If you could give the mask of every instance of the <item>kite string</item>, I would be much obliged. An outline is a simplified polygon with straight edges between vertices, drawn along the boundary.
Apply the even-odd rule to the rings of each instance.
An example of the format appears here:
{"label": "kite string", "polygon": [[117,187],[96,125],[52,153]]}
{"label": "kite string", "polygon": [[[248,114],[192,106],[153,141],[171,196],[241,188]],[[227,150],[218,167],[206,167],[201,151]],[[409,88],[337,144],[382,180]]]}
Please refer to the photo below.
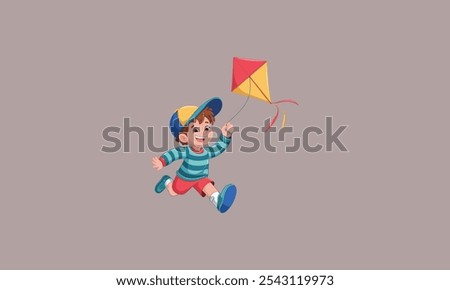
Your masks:
{"label": "kite string", "polygon": [[251,90],[251,80],[249,83],[249,92],[246,100],[244,104],[243,105],[233,117],[229,119],[227,123],[232,121],[244,108],[247,104],[250,98]]}
{"label": "kite string", "polygon": [[247,103],[250,97],[247,97],[247,99],[244,104],[232,118],[230,118],[228,122],[230,122],[243,110]]}

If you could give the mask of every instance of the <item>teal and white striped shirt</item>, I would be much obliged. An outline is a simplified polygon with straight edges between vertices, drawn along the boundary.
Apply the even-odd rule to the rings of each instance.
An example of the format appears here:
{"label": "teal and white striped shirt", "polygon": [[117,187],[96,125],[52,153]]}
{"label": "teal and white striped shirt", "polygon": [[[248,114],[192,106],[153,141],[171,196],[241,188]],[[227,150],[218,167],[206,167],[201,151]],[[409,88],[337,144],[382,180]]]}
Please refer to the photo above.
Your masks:
{"label": "teal and white striped shirt", "polygon": [[179,159],[183,159],[183,162],[177,172],[177,176],[184,180],[193,181],[208,177],[209,171],[209,159],[216,157],[225,151],[231,142],[231,138],[221,135],[218,141],[214,145],[205,147],[201,152],[194,151],[188,146],[182,146],[174,148],[164,153],[160,158],[164,165],[166,166]]}

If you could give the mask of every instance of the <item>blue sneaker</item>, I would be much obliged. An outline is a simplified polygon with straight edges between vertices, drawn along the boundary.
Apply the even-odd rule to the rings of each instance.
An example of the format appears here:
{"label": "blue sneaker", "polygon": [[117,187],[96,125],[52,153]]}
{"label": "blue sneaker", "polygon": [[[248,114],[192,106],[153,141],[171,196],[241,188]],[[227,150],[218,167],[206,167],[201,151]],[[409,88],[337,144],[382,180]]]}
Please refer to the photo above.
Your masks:
{"label": "blue sneaker", "polygon": [[232,184],[228,184],[223,188],[218,197],[218,201],[217,208],[218,209],[220,213],[225,213],[232,205],[235,199],[237,193],[237,189],[235,185]]}
{"label": "blue sneaker", "polygon": [[168,179],[171,179],[170,176],[166,175],[164,175],[156,185],[155,188],[155,192],[159,194],[159,193],[163,192],[165,188],[166,188],[165,183]]}

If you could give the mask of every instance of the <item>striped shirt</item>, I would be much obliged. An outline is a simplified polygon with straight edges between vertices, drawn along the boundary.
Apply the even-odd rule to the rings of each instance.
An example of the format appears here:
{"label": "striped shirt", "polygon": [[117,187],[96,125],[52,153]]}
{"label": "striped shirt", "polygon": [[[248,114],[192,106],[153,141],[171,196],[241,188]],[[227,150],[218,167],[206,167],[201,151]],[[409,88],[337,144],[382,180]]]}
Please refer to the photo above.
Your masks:
{"label": "striped shirt", "polygon": [[211,146],[204,147],[204,150],[197,152],[188,146],[182,146],[174,148],[164,153],[160,158],[164,166],[166,166],[179,159],[184,159],[180,167],[177,171],[177,176],[184,180],[193,181],[208,177],[209,171],[209,161],[210,159],[218,156],[225,151],[231,142],[231,138],[220,135],[218,142]]}

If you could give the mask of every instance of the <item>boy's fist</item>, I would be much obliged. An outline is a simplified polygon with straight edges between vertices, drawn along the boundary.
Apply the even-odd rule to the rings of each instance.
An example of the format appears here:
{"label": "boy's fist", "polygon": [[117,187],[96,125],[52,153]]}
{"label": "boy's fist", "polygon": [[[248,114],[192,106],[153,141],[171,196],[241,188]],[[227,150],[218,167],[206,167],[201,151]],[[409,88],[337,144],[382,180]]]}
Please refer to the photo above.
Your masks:
{"label": "boy's fist", "polygon": [[222,129],[222,134],[227,137],[231,137],[231,135],[233,132],[234,126],[229,122],[223,125],[221,131]]}
{"label": "boy's fist", "polygon": [[154,168],[158,171],[162,169],[163,168],[163,164],[159,158],[155,157],[153,157],[152,160],[153,168]]}

